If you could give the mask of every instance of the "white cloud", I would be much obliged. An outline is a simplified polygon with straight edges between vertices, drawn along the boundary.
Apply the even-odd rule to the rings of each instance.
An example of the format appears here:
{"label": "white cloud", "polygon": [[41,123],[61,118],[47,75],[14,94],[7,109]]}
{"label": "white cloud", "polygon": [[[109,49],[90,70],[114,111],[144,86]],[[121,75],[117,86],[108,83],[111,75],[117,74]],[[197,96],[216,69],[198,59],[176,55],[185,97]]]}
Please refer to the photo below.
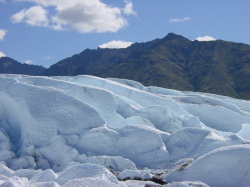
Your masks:
{"label": "white cloud", "polygon": [[73,5],[75,6],[70,7],[66,7],[59,10],[57,14],[54,18],[53,21],[58,25],[62,27],[69,27],[80,32],[80,33],[97,32],[115,32],[117,31],[126,24],[126,22],[123,18],[118,15],[122,14],[118,8],[113,8],[109,7],[102,3],[98,1],[95,2],[97,3],[84,3],[84,0],[80,5],[78,4]]}
{"label": "white cloud", "polygon": [[6,35],[7,31],[2,29],[0,29],[0,40],[4,40],[4,38]]}
{"label": "white cloud", "polygon": [[33,63],[33,61],[28,59],[24,61],[24,64],[32,65]]}
{"label": "white cloud", "polygon": [[7,56],[2,52],[0,50],[0,58],[3,57]]}
{"label": "white cloud", "polygon": [[125,8],[123,10],[124,14],[129,15],[136,15],[136,13],[133,9],[133,5],[131,1],[126,0],[125,3]]}
{"label": "white cloud", "polygon": [[215,41],[216,39],[210,36],[199,36],[201,37],[197,37],[196,40],[201,41]]}
{"label": "white cloud", "polygon": [[51,56],[46,56],[45,55],[44,60],[48,60],[52,58]]}
{"label": "white cloud", "polygon": [[185,17],[183,18],[173,18],[168,21],[171,23],[178,23],[188,21],[192,19],[189,17]]}
{"label": "white cloud", "polygon": [[117,40],[114,40],[109,42],[99,45],[101,46],[98,47],[103,48],[114,48],[112,49],[117,48],[126,48],[130,46],[133,42],[129,42]]}
{"label": "white cloud", "polygon": [[[43,8],[39,10],[44,14],[42,14],[44,19],[40,20],[39,24],[33,24],[37,22],[27,20],[31,20],[25,16],[26,10],[24,10],[14,15],[13,15],[15,22],[25,22],[31,25],[40,26],[46,25],[51,28],[55,30],[75,30],[81,33],[102,32],[116,32],[123,27],[127,25],[127,21],[123,16],[123,14],[130,15],[134,14],[133,5],[130,1],[126,1],[126,4],[124,9],[107,5],[100,0],[37,0],[16,0],[19,1],[32,2],[36,4],[41,8]],[[54,14],[48,15],[46,9],[50,8]],[[37,15],[33,17],[41,17]]]}
{"label": "white cloud", "polygon": [[11,19],[13,23],[19,23],[23,22],[33,26],[48,26],[49,21],[47,17],[47,12],[43,7],[39,6],[34,6],[28,9],[24,9],[17,13],[12,16]]}

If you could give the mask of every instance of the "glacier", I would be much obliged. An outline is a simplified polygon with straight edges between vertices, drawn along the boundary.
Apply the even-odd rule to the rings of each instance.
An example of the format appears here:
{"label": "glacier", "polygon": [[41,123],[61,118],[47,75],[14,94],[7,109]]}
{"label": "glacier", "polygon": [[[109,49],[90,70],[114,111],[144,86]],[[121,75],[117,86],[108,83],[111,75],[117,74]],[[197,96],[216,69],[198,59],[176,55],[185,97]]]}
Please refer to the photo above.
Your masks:
{"label": "glacier", "polygon": [[[232,187],[237,186],[248,187],[250,182],[250,101],[236,99],[212,94],[173,90],[152,86],[146,87],[136,81],[111,78],[106,79],[88,75],[51,77],[2,74],[0,78],[0,187],[40,187],[119,186],[127,187],[138,186],[197,186]],[[162,180],[162,184],[158,183],[155,178]]]}

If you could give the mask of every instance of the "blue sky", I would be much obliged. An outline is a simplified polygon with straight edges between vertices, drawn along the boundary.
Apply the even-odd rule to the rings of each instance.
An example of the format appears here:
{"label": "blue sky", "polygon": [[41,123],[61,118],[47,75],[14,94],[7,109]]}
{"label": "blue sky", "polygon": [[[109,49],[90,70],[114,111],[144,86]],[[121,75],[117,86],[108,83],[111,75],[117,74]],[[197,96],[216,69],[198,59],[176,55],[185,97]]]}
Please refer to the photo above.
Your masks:
{"label": "blue sky", "polygon": [[0,0],[0,55],[6,55],[21,62],[31,63],[41,65],[48,67],[62,59],[73,55],[82,51],[87,48],[94,49],[101,45],[103,47],[126,47],[132,42],[143,42],[158,38],[164,37],[167,33],[172,32],[183,35],[191,40],[201,37],[200,39],[220,39],[250,44],[250,0]]}

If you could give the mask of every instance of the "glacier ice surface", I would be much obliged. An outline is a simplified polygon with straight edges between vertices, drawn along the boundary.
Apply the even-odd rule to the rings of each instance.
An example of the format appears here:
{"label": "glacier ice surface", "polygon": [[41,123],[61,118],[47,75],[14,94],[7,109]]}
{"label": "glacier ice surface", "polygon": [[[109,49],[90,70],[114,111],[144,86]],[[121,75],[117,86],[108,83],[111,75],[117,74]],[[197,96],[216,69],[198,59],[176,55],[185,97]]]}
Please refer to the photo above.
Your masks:
{"label": "glacier ice surface", "polygon": [[18,75],[0,75],[0,186],[39,186],[44,187],[73,186],[122,186],[145,185],[149,181],[118,181],[118,179],[133,178],[139,177],[148,180],[159,170],[166,181],[172,182],[164,186],[192,186],[192,182],[182,182],[192,180],[194,185],[198,184],[216,186],[220,187],[238,185],[247,187],[250,182],[249,149],[250,129],[250,102],[212,94],[188,92],[184,92],[151,86],[146,87],[135,81],[114,78],[106,79],[92,76],[58,77],[38,77]]}

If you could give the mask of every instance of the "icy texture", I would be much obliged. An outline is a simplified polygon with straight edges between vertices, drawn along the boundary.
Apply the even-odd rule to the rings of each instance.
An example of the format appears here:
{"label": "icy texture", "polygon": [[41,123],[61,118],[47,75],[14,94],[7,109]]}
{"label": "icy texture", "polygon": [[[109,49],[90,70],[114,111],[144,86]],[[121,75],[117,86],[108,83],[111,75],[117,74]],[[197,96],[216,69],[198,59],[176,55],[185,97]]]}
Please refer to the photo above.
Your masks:
{"label": "icy texture", "polygon": [[185,181],[181,182],[173,182],[166,185],[163,186],[165,187],[209,187],[209,186],[201,182],[194,182],[188,181]]}
{"label": "icy texture", "polygon": [[112,173],[102,166],[90,164],[79,164],[68,168],[59,175],[56,181],[57,181],[58,184],[62,185],[73,179],[78,178],[92,178],[99,177],[103,179],[104,180],[112,182],[112,183],[117,184],[119,183],[115,176]]}
{"label": "icy texture", "polygon": [[153,177],[153,176],[150,172],[149,170],[133,170],[125,169],[127,170],[123,170],[118,176],[118,177],[120,180],[131,179],[136,179],[147,180]]}
{"label": "icy texture", "polygon": [[250,168],[248,163],[250,162],[250,145],[238,145],[236,146],[231,146],[220,148],[204,155],[200,157],[194,162],[182,171],[178,171],[167,176],[166,179],[170,181],[195,180],[202,181],[211,186],[222,187],[226,186],[229,187],[241,186],[242,187],[248,187],[250,182]]}
{"label": "icy texture", "polygon": [[29,179],[30,176],[26,173],[24,169],[23,176],[19,176],[18,173],[7,168],[0,164],[0,173],[1,171],[0,180],[0,186],[3,187],[61,187],[59,186],[68,187],[77,187],[81,186],[102,187],[100,186],[107,187],[127,187],[120,182],[117,179],[111,172],[104,167],[99,165],[89,164],[80,164],[73,166],[66,169],[62,172],[57,174],[51,170],[39,171],[33,172],[33,176]]}
{"label": "icy texture", "polygon": [[[250,170],[249,161],[244,157],[249,157],[247,144],[250,139],[250,102],[211,94],[188,92],[184,92],[156,87],[146,87],[135,81],[120,79],[106,79],[90,76],[62,77],[37,77],[17,75],[0,75],[0,186],[97,186],[101,184],[105,186],[127,186],[138,183],[138,185],[147,184],[136,181],[119,182],[116,177],[133,179],[137,177],[148,179],[156,172],[152,169],[162,169],[166,180],[177,181],[181,182],[171,185],[190,185],[180,181],[200,181],[213,186],[208,176],[221,176],[224,170],[230,171],[227,178],[214,186],[230,186],[229,183],[243,186],[250,182],[247,171]],[[204,169],[195,169],[207,166],[211,166],[209,171],[213,175],[208,175]],[[235,170],[236,162],[239,166]],[[149,171],[146,176],[145,171]]]}
{"label": "icy texture", "polygon": [[128,180],[124,182],[123,183],[128,187],[148,187],[146,186],[151,187],[156,187],[160,186],[156,183],[149,181],[144,181],[132,180]]}

